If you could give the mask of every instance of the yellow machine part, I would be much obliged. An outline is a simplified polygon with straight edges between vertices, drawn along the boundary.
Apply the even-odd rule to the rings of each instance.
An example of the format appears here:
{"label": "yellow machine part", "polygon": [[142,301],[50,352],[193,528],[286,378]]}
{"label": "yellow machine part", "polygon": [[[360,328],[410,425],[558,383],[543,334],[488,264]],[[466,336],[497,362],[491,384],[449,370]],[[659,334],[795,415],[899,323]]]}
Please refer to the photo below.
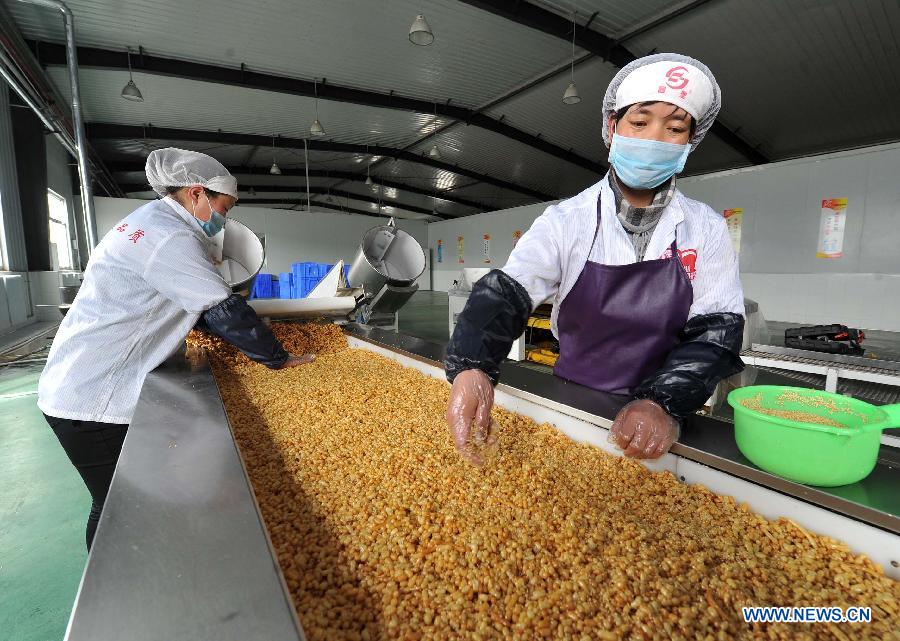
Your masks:
{"label": "yellow machine part", "polygon": [[533,328],[540,329],[551,330],[551,322],[549,318],[537,317],[532,316],[528,318],[527,326]]}
{"label": "yellow machine part", "polygon": [[559,354],[548,349],[539,348],[528,351],[526,355],[527,360],[550,366],[555,366]]}

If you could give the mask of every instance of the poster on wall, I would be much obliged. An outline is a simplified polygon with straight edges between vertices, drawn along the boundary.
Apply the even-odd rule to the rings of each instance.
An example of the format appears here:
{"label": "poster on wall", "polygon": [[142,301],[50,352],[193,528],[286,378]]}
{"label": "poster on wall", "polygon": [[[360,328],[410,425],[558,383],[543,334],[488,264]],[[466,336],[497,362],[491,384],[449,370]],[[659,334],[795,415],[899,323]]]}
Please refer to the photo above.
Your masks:
{"label": "poster on wall", "polygon": [[842,251],[848,202],[847,198],[824,199],[822,202],[817,258],[834,259],[842,258]]}
{"label": "poster on wall", "polygon": [[523,233],[521,230],[517,230],[513,232],[513,248],[515,248]]}
{"label": "poster on wall", "polygon": [[442,241],[440,238],[437,242],[437,261],[438,263],[442,263]]}
{"label": "poster on wall", "polygon": [[723,213],[734,250],[736,253],[740,253],[742,224],[743,216],[743,208],[734,208],[732,209],[726,209]]}
{"label": "poster on wall", "polygon": [[464,236],[459,236],[457,240],[458,264],[464,264]]}
{"label": "poster on wall", "polygon": [[489,234],[484,234],[483,237],[482,254],[483,252],[483,261],[486,265],[491,263],[490,252],[490,242],[491,238]]}

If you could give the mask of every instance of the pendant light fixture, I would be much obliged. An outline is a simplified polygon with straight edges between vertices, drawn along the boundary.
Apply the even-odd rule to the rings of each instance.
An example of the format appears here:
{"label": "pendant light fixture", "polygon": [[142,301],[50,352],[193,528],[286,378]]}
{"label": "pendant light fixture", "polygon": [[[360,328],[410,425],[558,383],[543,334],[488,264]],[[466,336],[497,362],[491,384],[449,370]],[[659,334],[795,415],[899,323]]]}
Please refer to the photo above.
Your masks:
{"label": "pendant light fixture", "polygon": [[[374,183],[370,175],[370,169],[371,159],[370,157],[367,163],[367,177],[365,183],[366,185],[370,186],[374,184]],[[368,158],[368,145],[367,147],[367,151],[366,152]]]}
{"label": "pendant light fixture", "polygon": [[134,82],[130,60],[130,48],[127,48],[127,57],[129,72],[129,80],[124,87],[121,93],[121,97],[127,100],[135,102],[141,102],[145,101],[141,92]]}
{"label": "pendant light fixture", "polygon": [[275,134],[273,133],[272,141],[273,155],[273,162],[270,168],[270,174],[275,175],[281,175],[282,172],[276,161],[275,156]]}
{"label": "pendant light fixture", "polygon": [[562,101],[563,103],[568,105],[581,103],[581,99],[574,81],[575,44],[575,36],[577,12],[573,12],[572,52],[571,75],[570,83],[565,91]]}
{"label": "pendant light fixture", "polygon": [[317,136],[324,136],[326,132],[325,131],[319,119],[318,114],[318,106],[317,85],[317,81],[314,80],[315,108],[315,119],[310,128],[310,134]]}
{"label": "pendant light fixture", "polygon": [[420,14],[415,19],[410,28],[408,38],[414,44],[420,46],[427,46],[433,43],[434,39],[433,33],[424,16]]}
{"label": "pendant light fixture", "polygon": [[[434,159],[438,160],[443,157],[435,142],[432,147],[428,153],[428,156]],[[434,104],[434,117],[432,125],[432,137],[435,136],[437,127],[436,123],[437,119],[436,102]]]}

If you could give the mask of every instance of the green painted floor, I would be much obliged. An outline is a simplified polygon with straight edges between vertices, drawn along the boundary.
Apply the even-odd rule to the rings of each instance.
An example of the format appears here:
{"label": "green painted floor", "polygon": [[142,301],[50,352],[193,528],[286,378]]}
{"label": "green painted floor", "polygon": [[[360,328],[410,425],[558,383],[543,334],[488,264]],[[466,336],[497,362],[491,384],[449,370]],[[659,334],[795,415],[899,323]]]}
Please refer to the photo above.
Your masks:
{"label": "green painted floor", "polygon": [[0,521],[0,638],[11,641],[52,641],[62,639],[86,559],[84,528],[90,505],[89,494],[36,405],[36,388],[42,364],[0,367]]}

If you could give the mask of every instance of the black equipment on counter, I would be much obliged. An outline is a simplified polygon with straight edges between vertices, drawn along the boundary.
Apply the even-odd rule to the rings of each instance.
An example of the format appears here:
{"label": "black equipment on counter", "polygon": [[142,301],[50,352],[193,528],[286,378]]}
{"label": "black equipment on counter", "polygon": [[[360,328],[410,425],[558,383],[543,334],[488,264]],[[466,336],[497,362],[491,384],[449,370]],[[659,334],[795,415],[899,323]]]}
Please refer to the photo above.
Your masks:
{"label": "black equipment on counter", "polygon": [[835,354],[862,356],[865,351],[860,345],[865,338],[864,330],[849,328],[845,325],[835,324],[790,328],[785,330],[785,347]]}

